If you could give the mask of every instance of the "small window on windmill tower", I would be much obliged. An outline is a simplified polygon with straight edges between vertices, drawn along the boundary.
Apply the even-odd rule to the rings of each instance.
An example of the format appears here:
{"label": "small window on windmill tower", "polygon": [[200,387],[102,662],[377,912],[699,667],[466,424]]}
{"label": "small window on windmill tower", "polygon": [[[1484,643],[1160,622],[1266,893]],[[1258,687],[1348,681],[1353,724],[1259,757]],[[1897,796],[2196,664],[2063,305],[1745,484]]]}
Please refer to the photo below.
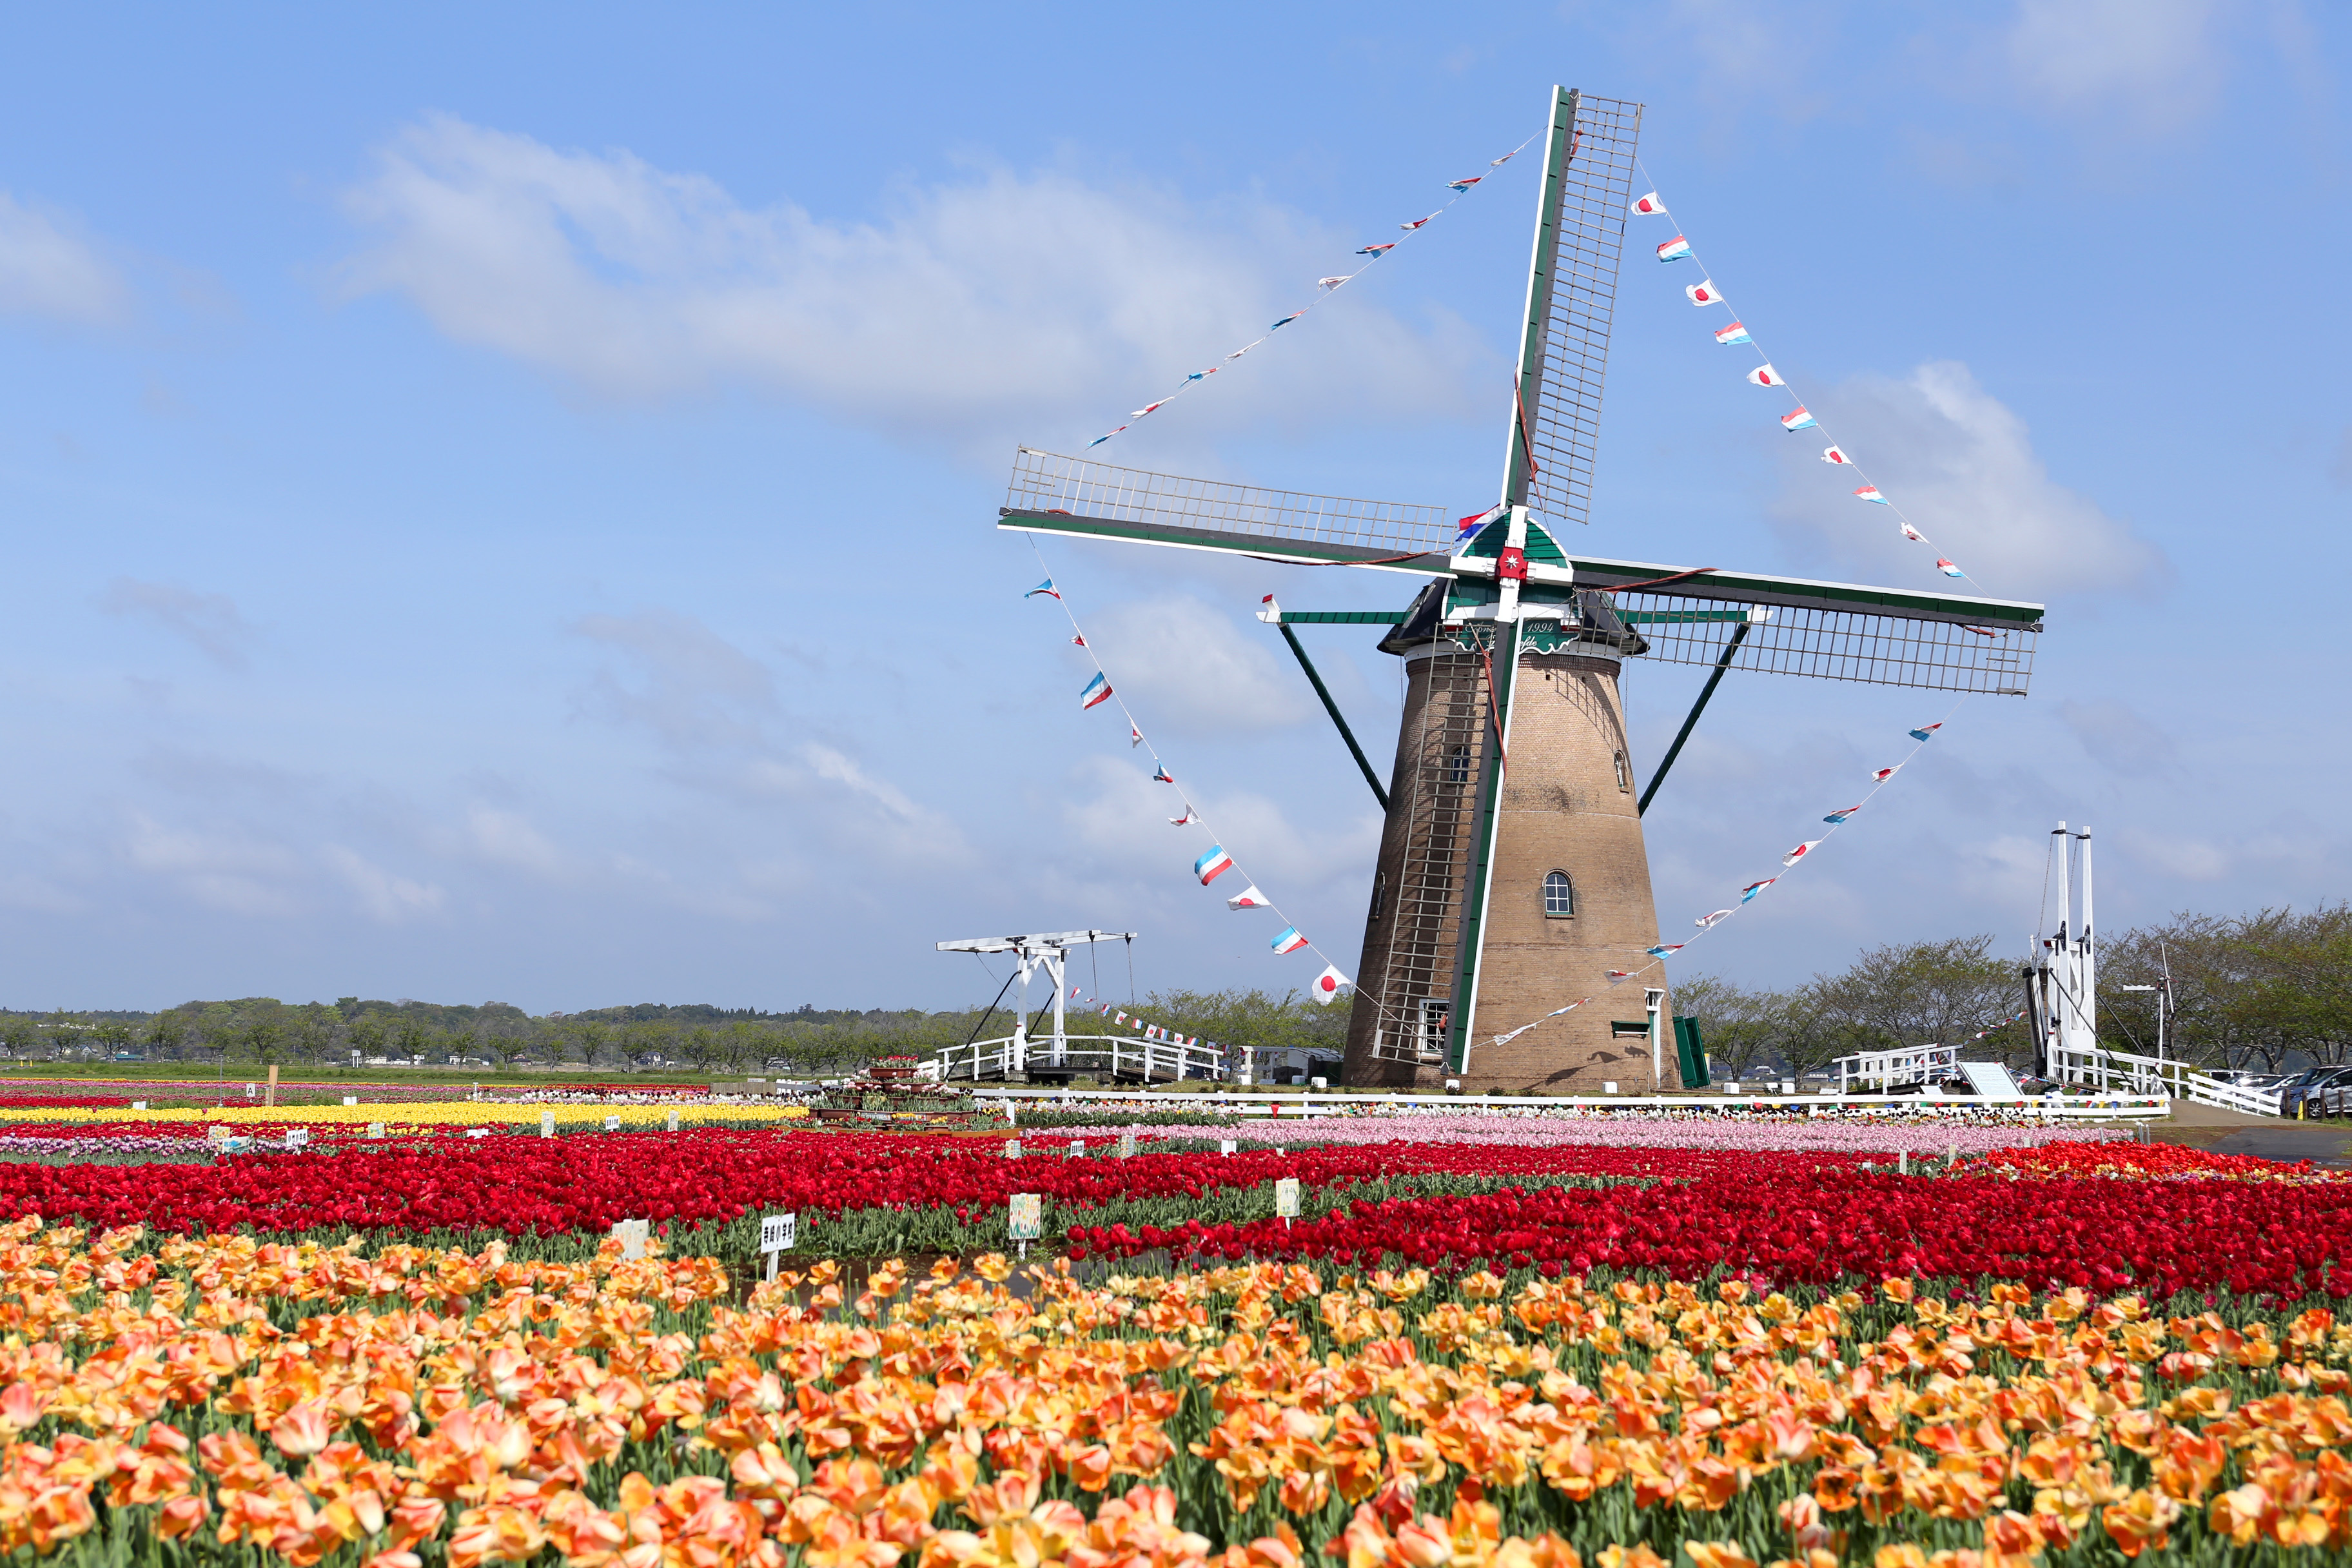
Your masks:
{"label": "small window on windmill tower", "polygon": [[1563,871],[1555,869],[1547,874],[1543,882],[1544,912],[1547,919],[1570,918],[1575,916],[1575,895],[1571,879]]}
{"label": "small window on windmill tower", "polygon": [[1462,785],[1468,782],[1470,769],[1469,750],[1466,746],[1457,745],[1449,753],[1446,767],[1446,783]]}
{"label": "small window on windmill tower", "polygon": [[1368,923],[1375,923],[1381,919],[1384,907],[1387,878],[1384,870],[1376,876],[1368,920]]}
{"label": "small window on windmill tower", "polygon": [[1614,763],[1616,784],[1621,792],[1630,793],[1630,774],[1624,752],[1621,750],[1614,753]]}

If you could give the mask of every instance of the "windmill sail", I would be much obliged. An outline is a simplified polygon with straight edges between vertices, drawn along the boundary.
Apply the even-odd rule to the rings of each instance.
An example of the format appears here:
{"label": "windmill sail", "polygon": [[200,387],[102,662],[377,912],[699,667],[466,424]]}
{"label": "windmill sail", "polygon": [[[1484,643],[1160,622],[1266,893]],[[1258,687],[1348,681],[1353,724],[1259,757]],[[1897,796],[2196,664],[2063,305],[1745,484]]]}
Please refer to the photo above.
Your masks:
{"label": "windmill sail", "polygon": [[1556,89],[1551,134],[1539,204],[1506,472],[1504,498],[1554,523],[1588,523],[1615,287],[1633,174],[1642,105]]}

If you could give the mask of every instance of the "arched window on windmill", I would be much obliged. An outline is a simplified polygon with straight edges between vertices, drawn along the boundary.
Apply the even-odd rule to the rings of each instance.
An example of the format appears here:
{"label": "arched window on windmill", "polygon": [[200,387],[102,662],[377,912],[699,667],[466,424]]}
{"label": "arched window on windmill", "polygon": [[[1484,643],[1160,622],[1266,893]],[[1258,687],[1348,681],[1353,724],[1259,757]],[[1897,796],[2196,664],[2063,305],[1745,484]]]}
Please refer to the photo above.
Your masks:
{"label": "arched window on windmill", "polygon": [[1547,873],[1543,881],[1544,913],[1547,919],[1572,918],[1576,913],[1574,887],[1570,877],[1564,870],[1555,869]]}

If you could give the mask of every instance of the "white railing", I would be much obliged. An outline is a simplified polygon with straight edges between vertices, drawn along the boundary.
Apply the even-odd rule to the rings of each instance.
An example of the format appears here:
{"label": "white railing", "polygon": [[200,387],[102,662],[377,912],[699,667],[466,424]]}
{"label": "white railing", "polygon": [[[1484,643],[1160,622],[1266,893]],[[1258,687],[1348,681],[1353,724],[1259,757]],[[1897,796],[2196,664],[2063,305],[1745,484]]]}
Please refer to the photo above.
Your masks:
{"label": "white railing", "polygon": [[2051,1075],[2060,1082],[2095,1088],[2100,1090],[2146,1094],[2161,1093],[2212,1107],[2269,1116],[2282,1115],[2282,1096],[2278,1091],[2251,1089],[2218,1079],[2177,1059],[2160,1059],[2126,1052],[2053,1046],[2050,1054]]}
{"label": "white railing", "polygon": [[2170,1099],[2162,1094],[2053,1095],[1992,1103],[1972,1094],[1851,1095],[1836,1093],[1728,1097],[1659,1094],[1525,1097],[1250,1089],[1204,1086],[1198,1091],[1093,1089],[988,1084],[977,1088],[976,1099],[1032,1105],[1102,1106],[1108,1117],[1117,1109],[1204,1111],[1224,1116],[1310,1117],[1421,1114],[1552,1116],[1673,1116],[1690,1119],[1774,1113],[1811,1118],[1996,1116],[2020,1124],[2158,1119],[2169,1115]]}
{"label": "white railing", "polygon": [[1065,1036],[1058,1043],[1051,1037],[1029,1037],[1018,1044],[1012,1036],[942,1048],[935,1057],[940,1081],[1004,1079],[1022,1073],[1078,1076],[1150,1082],[1224,1081],[1228,1072],[1224,1053],[1206,1047],[1124,1036]]}
{"label": "white railing", "polygon": [[1863,1053],[1836,1059],[1840,1093],[1848,1093],[1855,1083],[1875,1083],[1885,1089],[1909,1083],[1926,1083],[1958,1077],[1958,1046],[1934,1045],[1880,1052]]}

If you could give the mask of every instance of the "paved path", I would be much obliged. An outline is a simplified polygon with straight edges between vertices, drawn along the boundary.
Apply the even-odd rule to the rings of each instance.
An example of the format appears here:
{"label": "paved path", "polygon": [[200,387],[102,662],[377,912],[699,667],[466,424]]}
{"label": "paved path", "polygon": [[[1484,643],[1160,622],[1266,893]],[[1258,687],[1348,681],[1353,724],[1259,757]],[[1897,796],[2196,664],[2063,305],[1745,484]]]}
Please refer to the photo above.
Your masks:
{"label": "paved path", "polygon": [[2340,1125],[2315,1125],[2207,1106],[2176,1099],[2168,1121],[2150,1125],[2149,1136],[2159,1141],[2190,1144],[2221,1152],[2283,1161],[2310,1160],[2333,1165],[2352,1165],[2352,1130]]}

